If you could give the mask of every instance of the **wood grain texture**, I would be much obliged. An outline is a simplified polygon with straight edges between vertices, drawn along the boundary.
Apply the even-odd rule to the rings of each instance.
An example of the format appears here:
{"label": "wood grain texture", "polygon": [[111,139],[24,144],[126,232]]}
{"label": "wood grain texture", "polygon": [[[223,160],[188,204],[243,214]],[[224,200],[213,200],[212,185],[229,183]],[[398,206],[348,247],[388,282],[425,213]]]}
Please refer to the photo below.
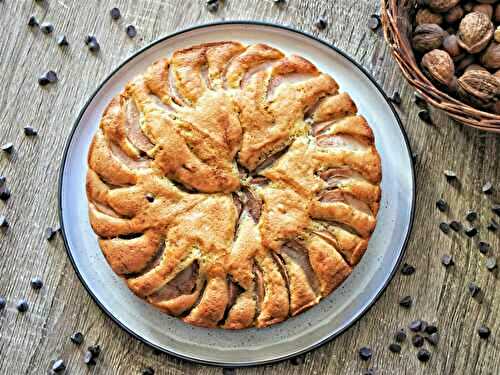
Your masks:
{"label": "wood grain texture", "polygon": [[[380,35],[367,29],[366,24],[370,15],[380,10],[376,0],[289,0],[287,5],[278,8],[271,0],[226,0],[224,7],[215,15],[206,12],[203,0],[92,0],[88,1],[46,0],[41,6],[31,0],[0,0],[0,22],[2,29],[0,40],[0,143],[14,142],[15,152],[10,158],[0,154],[0,175],[5,175],[13,198],[0,205],[0,215],[7,215],[11,229],[0,233],[0,295],[8,300],[7,308],[0,312],[0,374],[49,374],[52,360],[64,358],[70,374],[136,374],[149,365],[159,374],[222,374],[222,369],[193,364],[160,354],[129,336],[100,311],[79,282],[66,256],[61,237],[49,243],[44,238],[45,227],[57,224],[57,179],[65,142],[81,107],[102,80],[124,59],[138,49],[159,37],[188,26],[216,20],[245,19],[268,21],[292,26],[318,36],[344,50],[371,72],[390,96],[397,89],[403,98],[399,111],[413,149],[417,154],[417,206],[414,230],[404,260],[418,268],[415,275],[403,276],[399,273],[373,308],[356,324],[338,339],[306,355],[303,364],[295,366],[289,361],[269,366],[236,370],[236,374],[360,374],[373,367],[377,374],[496,374],[500,372],[500,289],[495,274],[487,271],[476,245],[479,239],[491,242],[493,255],[497,255],[500,247],[499,235],[486,231],[486,225],[493,215],[489,206],[500,197],[499,169],[500,137],[464,128],[436,112],[432,113],[435,126],[426,125],[417,118],[418,109],[412,102],[412,91],[402,78]],[[441,340],[429,363],[423,364],[416,359],[416,349],[405,343],[401,355],[394,355],[387,350],[394,332],[418,317],[440,326]],[[463,233],[444,235],[438,229],[439,221],[457,219],[463,222],[466,211],[472,208],[479,211],[479,235],[471,241]],[[96,366],[87,370],[82,360],[85,347],[98,342],[104,350]],[[54,36],[48,36],[25,26],[31,13],[41,21],[52,21],[55,26]],[[49,69],[57,70],[60,79],[57,84],[43,89],[37,85],[37,76]],[[97,57],[90,54],[82,42],[86,34],[96,34],[103,50]],[[481,305],[468,296],[467,283],[474,280],[485,292]],[[458,171],[460,185],[449,185],[442,174],[444,168]],[[480,340],[475,330],[482,322],[491,328],[492,336],[488,341]],[[362,346],[370,346],[375,353],[369,362],[359,361],[357,351]],[[86,343],[78,348],[68,340],[76,329],[85,333]],[[14,305],[19,298],[28,298],[30,309],[26,314],[18,314]],[[29,282],[32,276],[42,276],[46,285],[38,292],[31,290]],[[452,254],[457,264],[447,271],[439,262],[444,253]],[[442,197],[450,203],[450,212],[444,215],[435,209],[435,201]],[[400,308],[397,301],[406,294],[414,297],[414,306],[408,310]],[[54,40],[57,34],[67,34],[70,47],[62,51]],[[128,23],[136,24],[139,35],[131,41],[123,31]],[[489,180],[498,188],[492,196],[482,195],[481,186]],[[314,20],[323,15],[329,22],[328,28],[320,32],[314,28]],[[123,18],[116,23],[111,20],[108,10],[114,6],[121,8]],[[41,134],[35,138],[25,138],[22,128],[27,125],[35,127]]]}

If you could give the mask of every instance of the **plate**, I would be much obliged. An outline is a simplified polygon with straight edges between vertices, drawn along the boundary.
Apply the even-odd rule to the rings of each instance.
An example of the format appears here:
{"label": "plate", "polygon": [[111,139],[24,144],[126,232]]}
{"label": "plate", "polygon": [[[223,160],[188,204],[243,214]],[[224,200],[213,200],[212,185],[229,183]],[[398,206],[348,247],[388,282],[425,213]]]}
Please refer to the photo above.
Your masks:
{"label": "plate", "polygon": [[[343,332],[365,313],[375,302],[389,283],[401,260],[412,227],[415,192],[413,164],[407,139],[396,112],[381,89],[366,71],[341,51],[311,36],[282,26],[251,22],[227,22],[193,27],[162,38],[139,51],[124,62],[102,83],[83,108],[75,124],[66,148],[61,168],[59,197],[61,226],[67,253],[80,280],[98,305],[107,315],[130,334],[157,349],[182,358],[206,364],[232,367],[256,365],[278,361],[298,355],[319,346]],[[343,90],[349,93],[373,128],[383,167],[382,197],[377,226],[365,255],[350,277],[339,288],[313,308],[280,324],[268,328],[233,331],[199,328],[188,325],[159,311],[132,294],[123,281],[111,270],[102,254],[88,220],[85,178],[87,167],[86,155],[103,110],[112,97],[119,93],[128,81],[160,57],[170,56],[174,50],[197,44],[229,39],[249,44],[263,42],[290,54],[298,54],[310,60],[321,70],[332,75]]]}

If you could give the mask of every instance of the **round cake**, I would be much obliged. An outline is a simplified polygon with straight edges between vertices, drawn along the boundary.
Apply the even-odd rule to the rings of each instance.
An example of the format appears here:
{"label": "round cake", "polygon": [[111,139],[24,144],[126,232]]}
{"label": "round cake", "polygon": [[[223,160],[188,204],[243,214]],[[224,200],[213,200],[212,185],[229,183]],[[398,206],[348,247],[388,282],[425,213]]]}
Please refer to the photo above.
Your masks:
{"label": "round cake", "polygon": [[192,325],[233,329],[269,326],[283,321],[317,304],[345,280],[363,255],[375,226],[380,199],[381,161],[374,144],[373,132],[348,94],[340,92],[337,82],[301,56],[287,55],[266,44],[245,45],[230,41],[205,44],[175,51],[172,56],[155,62],[145,72],[128,83],[122,92],[111,100],[104,112],[88,154],[87,190],[90,224],[99,238],[99,245],[112,270],[123,278],[132,292],[152,305]]}

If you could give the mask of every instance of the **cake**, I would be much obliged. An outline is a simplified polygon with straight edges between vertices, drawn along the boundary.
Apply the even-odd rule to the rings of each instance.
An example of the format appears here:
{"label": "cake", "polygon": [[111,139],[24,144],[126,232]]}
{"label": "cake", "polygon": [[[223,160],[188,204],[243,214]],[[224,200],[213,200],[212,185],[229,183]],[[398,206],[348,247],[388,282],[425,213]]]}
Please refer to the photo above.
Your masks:
{"label": "cake", "polygon": [[158,60],[127,84],[123,91],[110,101],[103,114],[89,150],[86,188],[89,204],[89,219],[103,254],[113,272],[120,276],[135,295],[164,312],[195,326],[227,329],[262,328],[281,322],[317,304],[343,283],[364,254],[376,225],[380,199],[381,165],[372,130],[348,94],[340,91],[337,82],[303,57],[285,54],[276,48],[263,44],[245,45],[234,40],[199,45],[175,51],[171,57]]}

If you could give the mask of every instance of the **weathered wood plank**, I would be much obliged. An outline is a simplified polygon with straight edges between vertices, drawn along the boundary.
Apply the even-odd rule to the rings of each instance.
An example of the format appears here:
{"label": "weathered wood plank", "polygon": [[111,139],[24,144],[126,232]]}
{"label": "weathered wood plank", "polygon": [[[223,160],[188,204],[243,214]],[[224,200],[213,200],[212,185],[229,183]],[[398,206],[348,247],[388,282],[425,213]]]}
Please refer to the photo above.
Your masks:
{"label": "weathered wood plank", "polygon": [[[412,91],[402,78],[379,33],[373,33],[365,27],[370,14],[379,12],[377,1],[337,1],[291,0],[282,8],[275,6],[272,0],[228,0],[222,10],[214,15],[206,11],[202,0],[73,1],[67,0],[48,0],[41,6],[30,0],[0,2],[0,21],[3,31],[0,41],[0,143],[11,141],[17,150],[11,158],[0,155],[0,174],[6,176],[13,196],[6,204],[0,203],[0,213],[8,217],[12,229],[0,234],[0,294],[8,299],[8,308],[0,313],[0,372],[7,374],[27,373],[32,374],[48,373],[52,359],[65,358],[69,373],[120,374],[139,373],[145,366],[152,366],[158,374],[221,374],[221,369],[191,364],[166,355],[157,355],[149,348],[127,335],[99,310],[80,284],[65,254],[61,238],[49,244],[43,238],[44,228],[57,223],[57,177],[63,149],[73,123],[82,105],[102,80],[127,56],[158,37],[191,25],[223,19],[254,19],[289,25],[314,34],[346,51],[372,73],[388,94],[399,90],[404,101],[399,110],[414,151],[418,153],[417,172],[418,193],[415,226],[405,260],[417,267],[414,276],[397,275],[385,293],[365,317],[335,341],[307,355],[304,364],[295,367],[288,361],[277,365],[238,370],[237,374],[361,374],[369,367],[375,368],[378,374],[429,373],[483,374],[498,373],[500,366],[500,349],[496,338],[499,328],[500,290],[495,276],[484,268],[484,257],[477,250],[478,239],[489,241],[495,255],[500,247],[499,236],[486,231],[485,227],[492,214],[487,205],[499,197],[498,193],[488,198],[479,189],[488,179],[498,186],[500,171],[498,164],[500,137],[462,128],[439,113],[433,113],[434,127],[422,123],[412,102]],[[401,356],[387,351],[393,332],[416,318],[436,323],[442,328],[441,341],[428,365],[419,363],[410,344],[405,344]],[[441,220],[463,219],[470,207],[480,211],[480,235],[471,241],[462,234],[444,235],[436,228]],[[65,33],[71,46],[61,51],[54,38],[29,29],[25,24],[32,13],[41,21],[52,21],[55,26],[55,35]],[[103,352],[97,366],[88,371],[82,361],[84,347],[97,342],[103,346]],[[37,77],[47,69],[57,70],[61,81],[44,90],[37,85]],[[101,44],[102,52],[95,58],[83,47],[83,37],[94,33]],[[484,289],[484,302],[479,304],[467,295],[468,281],[476,281]],[[461,185],[456,188],[447,183],[442,175],[444,168],[458,171]],[[492,338],[487,342],[479,340],[475,330],[483,322],[492,329]],[[374,355],[369,363],[359,361],[357,351],[363,345],[373,347]],[[69,342],[70,333],[80,329],[86,336],[85,345],[79,348]],[[44,278],[45,285],[39,293],[31,290],[28,280],[36,274]],[[449,201],[451,209],[447,216],[438,212],[433,205],[441,197]],[[22,316],[16,312],[15,301],[27,297],[31,310]],[[403,295],[413,295],[415,304],[409,311],[400,308],[397,303]],[[446,253],[453,255],[456,265],[447,271],[440,265],[440,257]],[[21,128],[29,124],[38,129],[41,135],[35,139],[25,138]],[[135,40],[128,39],[123,30],[128,23],[136,24],[139,34]],[[119,6],[124,17],[118,22],[111,21],[108,11],[113,6]],[[320,32],[312,24],[321,15],[329,20],[329,28]]]}

